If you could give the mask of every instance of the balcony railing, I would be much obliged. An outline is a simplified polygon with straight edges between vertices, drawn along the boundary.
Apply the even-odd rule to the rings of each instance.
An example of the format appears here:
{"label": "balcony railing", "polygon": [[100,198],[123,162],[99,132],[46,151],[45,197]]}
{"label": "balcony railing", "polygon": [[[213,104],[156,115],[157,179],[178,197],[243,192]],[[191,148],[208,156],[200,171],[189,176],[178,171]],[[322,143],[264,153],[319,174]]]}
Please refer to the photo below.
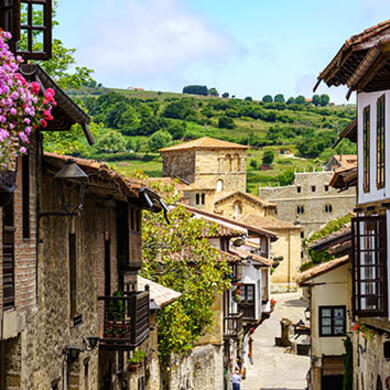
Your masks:
{"label": "balcony railing", "polygon": [[149,334],[149,291],[143,292],[132,292],[128,293],[124,296],[119,296],[99,297],[98,300],[103,302],[104,306],[103,319],[101,334],[99,345],[104,349],[119,350],[130,350],[135,348],[148,338]]}
{"label": "balcony railing", "polygon": [[231,314],[228,316],[224,317],[224,323],[223,327],[224,337],[236,337],[239,335],[243,328],[242,315],[242,313],[239,313],[235,314]]}
{"label": "balcony railing", "polygon": [[239,306],[239,310],[242,312],[243,316],[243,320],[253,321],[256,320],[256,314],[255,305],[254,303],[252,304],[240,304]]}

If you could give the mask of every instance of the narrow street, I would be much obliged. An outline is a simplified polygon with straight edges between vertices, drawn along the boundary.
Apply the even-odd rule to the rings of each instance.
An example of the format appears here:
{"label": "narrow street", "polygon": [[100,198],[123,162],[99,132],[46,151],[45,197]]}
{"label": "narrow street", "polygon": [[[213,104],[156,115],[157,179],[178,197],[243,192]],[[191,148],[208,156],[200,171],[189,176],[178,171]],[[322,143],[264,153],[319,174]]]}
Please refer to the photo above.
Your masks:
{"label": "narrow street", "polygon": [[275,337],[280,335],[280,319],[287,318],[295,322],[304,318],[304,306],[300,299],[300,293],[290,293],[288,294],[277,294],[272,297],[277,301],[275,309],[270,319],[257,329],[253,337],[253,363],[248,372],[247,378],[243,383],[242,390],[304,390],[306,386],[306,374],[309,368],[309,357],[303,356],[298,356],[287,352],[285,348],[277,347],[274,345]]}

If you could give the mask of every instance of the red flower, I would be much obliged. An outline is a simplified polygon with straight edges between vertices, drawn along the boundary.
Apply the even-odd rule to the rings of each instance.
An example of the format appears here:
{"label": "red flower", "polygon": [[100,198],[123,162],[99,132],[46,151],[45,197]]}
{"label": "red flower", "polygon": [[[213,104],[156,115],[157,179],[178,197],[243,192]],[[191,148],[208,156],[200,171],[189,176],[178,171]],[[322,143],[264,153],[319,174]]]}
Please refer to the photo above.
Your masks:
{"label": "red flower", "polygon": [[41,127],[46,128],[48,125],[47,121],[45,119],[41,119],[40,121]]}
{"label": "red flower", "polygon": [[47,120],[53,120],[54,118],[49,110],[44,110],[43,114],[46,121]]}
{"label": "red flower", "polygon": [[39,83],[35,82],[32,82],[31,85],[32,90],[34,94],[39,94],[40,90],[40,86]]}

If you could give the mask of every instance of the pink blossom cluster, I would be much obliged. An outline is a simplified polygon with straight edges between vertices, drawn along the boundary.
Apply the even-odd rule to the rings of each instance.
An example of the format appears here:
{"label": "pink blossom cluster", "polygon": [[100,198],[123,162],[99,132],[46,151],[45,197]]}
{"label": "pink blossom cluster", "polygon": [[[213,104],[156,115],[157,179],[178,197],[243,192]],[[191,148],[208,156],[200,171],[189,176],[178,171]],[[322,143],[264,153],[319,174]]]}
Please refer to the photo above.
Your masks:
{"label": "pink blossom cluster", "polygon": [[19,67],[23,58],[14,56],[6,42],[11,38],[11,34],[0,29],[0,169],[9,167],[17,156],[27,153],[27,146],[30,142],[31,133],[38,127],[46,128],[49,121],[54,119],[51,112],[52,108],[57,104],[54,99],[55,91],[49,88],[42,95],[39,83],[35,82],[28,83],[20,72],[19,74]]}

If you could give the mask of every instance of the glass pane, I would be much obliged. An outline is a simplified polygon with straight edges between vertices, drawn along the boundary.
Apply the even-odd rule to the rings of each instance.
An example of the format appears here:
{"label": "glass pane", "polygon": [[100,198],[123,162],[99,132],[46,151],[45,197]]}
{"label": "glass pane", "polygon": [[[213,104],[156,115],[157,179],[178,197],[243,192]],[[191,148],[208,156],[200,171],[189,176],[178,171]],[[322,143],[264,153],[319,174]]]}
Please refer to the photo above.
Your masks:
{"label": "glass pane", "polygon": [[343,326],[344,324],[344,320],[334,320],[334,325],[337,326]]}
{"label": "glass pane", "polygon": [[42,52],[44,47],[44,35],[43,31],[33,31],[33,52]]}
{"label": "glass pane", "polygon": [[17,50],[20,51],[26,52],[28,49],[28,32],[26,29],[22,29],[21,32],[20,39],[17,44]]}
{"label": "glass pane", "polygon": [[344,309],[340,308],[336,309],[338,308],[334,309],[334,315],[335,319],[344,319]]}
{"label": "glass pane", "polygon": [[331,326],[331,319],[329,318],[322,318],[322,325],[325,326]]}
{"label": "glass pane", "polygon": [[28,23],[28,5],[26,3],[22,3],[21,6],[21,25],[27,25]]}
{"label": "glass pane", "polygon": [[254,300],[254,290],[252,286],[248,286],[248,291],[247,289],[248,295],[248,302],[253,302]]}
{"label": "glass pane", "polygon": [[322,330],[322,334],[325,335],[331,335],[331,327],[324,327],[323,325]]}
{"label": "glass pane", "polygon": [[335,325],[334,330],[334,334],[337,335],[343,335],[344,333],[344,327],[342,326],[338,326],[336,327]]}
{"label": "glass pane", "polygon": [[330,308],[328,309],[321,309],[321,316],[324,317],[331,317],[331,310]]}
{"label": "glass pane", "polygon": [[44,8],[43,4],[33,4],[32,7],[32,16],[33,26],[43,26],[44,24]]}

